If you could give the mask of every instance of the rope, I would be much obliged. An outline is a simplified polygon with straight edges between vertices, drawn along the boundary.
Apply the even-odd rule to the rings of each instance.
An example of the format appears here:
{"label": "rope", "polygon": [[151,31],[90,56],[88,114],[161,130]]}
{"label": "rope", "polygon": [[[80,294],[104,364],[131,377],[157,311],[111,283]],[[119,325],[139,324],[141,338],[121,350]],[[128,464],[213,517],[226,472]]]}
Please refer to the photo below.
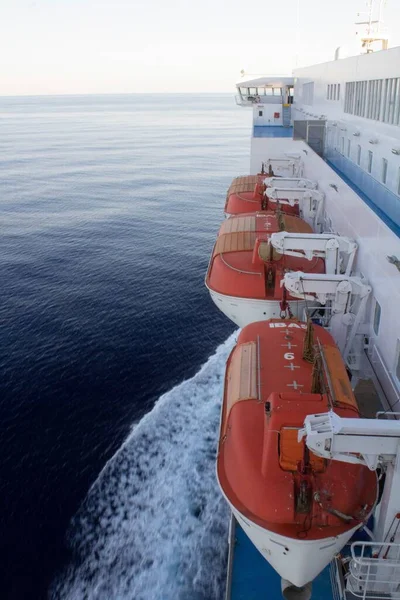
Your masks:
{"label": "rope", "polygon": [[227,263],[223,256],[223,253],[221,253],[220,256],[223,263],[229,268],[239,273],[249,275],[253,275],[262,276],[262,274],[258,272],[251,272],[238,269]]}
{"label": "rope", "polygon": [[240,200],[241,200],[249,202],[256,203],[260,202],[260,199],[258,199],[256,200],[242,197],[238,192],[236,195]]}
{"label": "rope", "polygon": [[323,390],[322,391],[321,372],[321,361],[319,353],[315,353],[312,374],[312,378],[311,393],[322,394]]}
{"label": "rope", "polygon": [[285,223],[282,212],[281,213],[279,201],[277,204],[276,214],[279,230],[280,231],[285,231]]}
{"label": "rope", "polygon": [[303,349],[303,359],[310,363],[314,363],[314,349],[313,345],[314,341],[313,330],[313,324],[310,318],[308,316],[307,321],[307,328],[304,340]]}

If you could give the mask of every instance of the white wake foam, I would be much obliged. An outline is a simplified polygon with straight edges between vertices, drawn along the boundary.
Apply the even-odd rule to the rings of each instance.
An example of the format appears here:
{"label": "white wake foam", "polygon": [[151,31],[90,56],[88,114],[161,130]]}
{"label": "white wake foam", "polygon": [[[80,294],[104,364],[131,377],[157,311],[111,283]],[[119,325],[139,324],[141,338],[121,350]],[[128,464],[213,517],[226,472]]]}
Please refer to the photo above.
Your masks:
{"label": "white wake foam", "polygon": [[226,358],[234,343],[235,333],[215,353],[192,379],[184,382],[161,397],[152,411],[141,420],[116,454],[106,465],[72,523],[69,536],[74,558],[66,571],[54,582],[50,594],[51,599],[75,600],[79,599],[158,600],[220,600],[223,596],[227,546],[228,510],[217,487],[215,475],[215,459],[218,434],[221,397]]}

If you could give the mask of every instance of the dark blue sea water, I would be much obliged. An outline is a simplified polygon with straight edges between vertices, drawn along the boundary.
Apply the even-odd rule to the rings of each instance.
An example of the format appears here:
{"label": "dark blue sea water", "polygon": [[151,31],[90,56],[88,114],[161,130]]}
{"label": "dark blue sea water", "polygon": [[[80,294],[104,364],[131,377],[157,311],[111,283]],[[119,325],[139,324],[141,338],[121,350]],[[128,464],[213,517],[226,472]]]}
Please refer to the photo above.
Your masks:
{"label": "dark blue sea water", "polygon": [[0,348],[0,595],[1,599],[81,598],[153,600],[220,599],[224,573],[226,512],[215,485],[214,460],[223,367],[235,327],[215,309],[202,282],[222,212],[226,189],[232,177],[248,171],[251,114],[235,107],[230,95],[169,96],[123,95],[59,97],[0,98],[0,309],[1,325]]}

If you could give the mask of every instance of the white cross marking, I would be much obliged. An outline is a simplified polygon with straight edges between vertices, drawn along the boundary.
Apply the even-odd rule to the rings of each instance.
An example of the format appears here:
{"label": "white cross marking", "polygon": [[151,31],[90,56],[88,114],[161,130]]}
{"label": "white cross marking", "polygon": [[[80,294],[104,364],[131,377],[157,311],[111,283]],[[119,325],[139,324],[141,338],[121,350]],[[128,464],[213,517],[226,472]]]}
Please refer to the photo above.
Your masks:
{"label": "white cross marking", "polygon": [[297,345],[292,344],[289,342],[286,344],[280,346],[284,347],[288,347],[286,348],[291,349],[293,347],[297,347]]}
{"label": "white cross marking", "polygon": [[294,365],[291,361],[290,365],[286,365],[283,367],[288,368],[292,371],[297,368],[299,368],[301,367]]}
{"label": "white cross marking", "polygon": [[298,384],[294,379],[293,384],[287,384],[288,387],[293,387],[295,391],[296,390],[301,387],[305,387],[303,385],[299,384]]}

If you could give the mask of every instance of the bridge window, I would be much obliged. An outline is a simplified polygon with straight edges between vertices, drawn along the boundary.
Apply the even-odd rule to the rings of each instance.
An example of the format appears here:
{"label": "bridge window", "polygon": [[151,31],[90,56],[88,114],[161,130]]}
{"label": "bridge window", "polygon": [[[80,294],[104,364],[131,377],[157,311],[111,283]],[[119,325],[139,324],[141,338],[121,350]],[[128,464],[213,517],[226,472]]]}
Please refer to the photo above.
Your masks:
{"label": "bridge window", "polygon": [[351,141],[352,140],[348,139],[347,144],[347,155],[350,159],[351,151]]}
{"label": "bridge window", "polygon": [[375,334],[378,335],[379,331],[380,322],[381,314],[381,308],[379,303],[375,300],[374,316],[373,323],[373,329]]}
{"label": "bridge window", "polygon": [[357,148],[357,165],[359,165],[360,167],[361,161],[361,145],[358,145]]}

